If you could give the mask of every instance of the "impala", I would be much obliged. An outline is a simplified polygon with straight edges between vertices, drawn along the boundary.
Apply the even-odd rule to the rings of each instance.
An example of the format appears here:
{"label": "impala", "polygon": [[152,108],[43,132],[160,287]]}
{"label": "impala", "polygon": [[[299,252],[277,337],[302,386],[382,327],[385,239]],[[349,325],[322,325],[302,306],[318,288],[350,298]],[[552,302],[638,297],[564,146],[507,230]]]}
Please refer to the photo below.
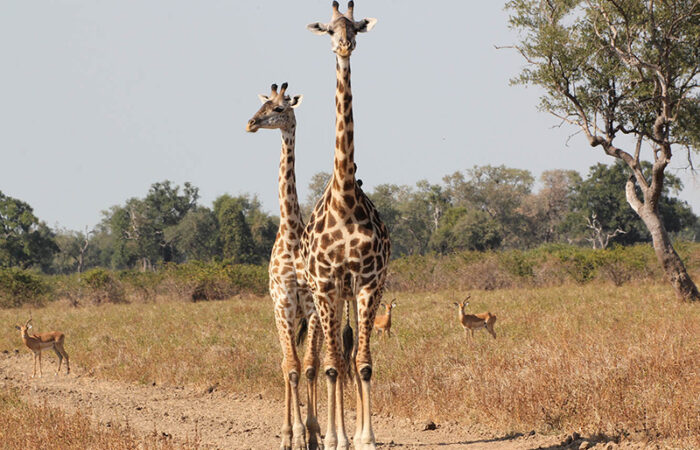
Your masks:
{"label": "impala", "polygon": [[384,305],[386,314],[376,316],[374,323],[374,328],[376,328],[378,335],[387,335],[387,337],[391,337],[391,312],[394,307],[396,307],[395,299],[393,299],[391,303]]}
{"label": "impala", "polygon": [[64,334],[56,331],[30,335],[28,332],[32,327],[31,323],[32,317],[23,326],[15,325],[16,329],[20,330],[21,336],[24,343],[34,354],[34,368],[32,378],[36,376],[36,363],[38,358],[39,364],[40,377],[42,376],[41,357],[41,352],[50,348],[54,350],[57,355],[59,360],[56,375],[60,372],[62,361],[65,356],[68,375],[70,372],[69,357],[63,346],[65,338]]}
{"label": "impala", "polygon": [[496,321],[496,315],[489,312],[484,313],[470,314],[465,313],[465,309],[469,304],[468,300],[469,300],[471,296],[467,296],[461,303],[455,302],[454,303],[459,309],[458,315],[461,325],[464,327],[466,335],[468,329],[471,332],[472,339],[474,335],[474,330],[485,329],[492,335],[495,340],[496,334],[494,330],[494,325]]}

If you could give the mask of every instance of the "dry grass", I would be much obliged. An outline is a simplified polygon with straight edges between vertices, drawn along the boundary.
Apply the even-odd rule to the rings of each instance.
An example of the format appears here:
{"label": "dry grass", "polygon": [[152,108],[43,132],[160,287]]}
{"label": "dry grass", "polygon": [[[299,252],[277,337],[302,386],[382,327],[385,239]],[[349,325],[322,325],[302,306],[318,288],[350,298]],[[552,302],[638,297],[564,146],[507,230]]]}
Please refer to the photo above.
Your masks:
{"label": "dry grass", "polygon": [[[373,407],[387,414],[439,421],[451,420],[487,426],[495,432],[536,430],[546,432],[578,430],[582,432],[618,435],[641,432],[649,438],[696,439],[700,434],[700,307],[677,301],[667,284],[650,282],[620,287],[597,282],[584,285],[568,285],[552,288],[472,292],[470,311],[489,310],[498,315],[496,340],[479,331],[473,341],[467,340],[457,318],[457,308],[451,304],[464,293],[399,294],[392,322],[392,338],[372,343],[375,366]],[[55,304],[32,312],[39,332],[57,328],[66,333],[66,347],[74,364],[90,369],[96,377],[146,383],[207,386],[217,383],[222,391],[265,392],[282,400],[281,357],[269,299],[249,298],[217,302],[108,305],[72,308]],[[8,326],[0,329],[0,350],[20,348],[19,334]],[[27,319],[27,309],[0,310],[0,322],[8,324]]]}
{"label": "dry grass", "polygon": [[[116,426],[98,427],[82,414],[69,415],[58,409],[42,406],[31,406],[23,401],[16,390],[0,391],[0,447],[7,450],[18,449],[64,450],[71,449],[144,449],[169,449],[180,448],[169,440],[156,436],[137,436],[128,428]],[[187,448],[197,448],[196,443],[187,443]]]}

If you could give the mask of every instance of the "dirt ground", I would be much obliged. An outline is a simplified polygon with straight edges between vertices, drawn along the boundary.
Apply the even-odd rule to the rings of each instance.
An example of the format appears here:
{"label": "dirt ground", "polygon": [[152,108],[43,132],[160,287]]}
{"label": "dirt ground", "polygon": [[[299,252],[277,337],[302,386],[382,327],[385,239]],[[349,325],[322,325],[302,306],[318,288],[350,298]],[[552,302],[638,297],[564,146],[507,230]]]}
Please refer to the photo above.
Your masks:
{"label": "dirt ground", "polygon": [[[73,364],[71,375],[55,375],[56,359],[44,352],[43,359],[44,377],[31,379],[32,360],[31,353],[13,350],[0,352],[0,389],[18,387],[24,398],[34,404],[45,404],[70,412],[81,411],[91,416],[99,426],[127,425],[137,433],[169,436],[177,443],[197,441],[203,448],[240,449],[279,449],[280,438],[281,414],[284,406],[282,399],[265,398],[262,394],[233,394],[220,392],[213,388],[198,390],[174,386],[146,386],[99,380],[89,376],[85,369]],[[544,436],[533,432],[503,436],[476,431],[456,422],[435,424],[435,427],[405,418],[374,416],[373,422],[378,448],[421,449],[477,449],[506,450],[546,448],[595,448],[600,449],[641,448],[645,445],[628,443],[622,445],[570,435]],[[346,419],[346,425],[350,438],[354,430],[354,411]],[[319,404],[322,431],[325,423],[325,408]]]}

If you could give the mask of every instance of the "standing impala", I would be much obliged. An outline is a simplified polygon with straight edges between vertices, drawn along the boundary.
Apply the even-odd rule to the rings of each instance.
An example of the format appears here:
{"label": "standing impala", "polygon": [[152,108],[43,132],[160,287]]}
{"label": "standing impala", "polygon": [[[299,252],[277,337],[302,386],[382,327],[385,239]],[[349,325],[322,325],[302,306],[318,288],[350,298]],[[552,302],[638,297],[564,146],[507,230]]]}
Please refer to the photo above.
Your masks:
{"label": "standing impala", "polygon": [[390,337],[391,335],[391,313],[393,308],[396,307],[395,299],[393,299],[391,303],[384,305],[386,314],[380,315],[376,315],[374,323],[374,327],[377,331],[378,336],[380,335]]}
{"label": "standing impala", "polygon": [[20,330],[21,336],[24,343],[34,354],[34,368],[32,378],[36,376],[36,363],[38,358],[39,364],[40,378],[43,374],[41,364],[41,351],[52,348],[57,355],[59,360],[56,375],[60,372],[62,361],[65,356],[68,375],[70,372],[69,357],[63,346],[65,336],[63,333],[55,331],[29,335],[28,331],[32,328],[31,322],[33,318],[29,318],[24,326],[15,325],[16,329]]}
{"label": "standing impala", "polygon": [[495,340],[496,334],[494,330],[494,325],[496,321],[496,315],[489,312],[473,314],[466,314],[465,310],[469,303],[468,301],[471,296],[467,296],[461,303],[455,302],[454,303],[459,309],[458,316],[461,324],[465,330],[465,335],[469,330],[473,339],[474,334],[474,330],[485,329],[492,335]]}

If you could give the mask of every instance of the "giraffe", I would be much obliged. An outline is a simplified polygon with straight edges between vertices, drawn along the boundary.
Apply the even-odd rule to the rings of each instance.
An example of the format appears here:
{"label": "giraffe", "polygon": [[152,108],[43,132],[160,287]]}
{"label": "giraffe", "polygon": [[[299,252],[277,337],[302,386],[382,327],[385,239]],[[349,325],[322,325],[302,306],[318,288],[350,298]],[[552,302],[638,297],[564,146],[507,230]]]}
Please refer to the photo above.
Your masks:
{"label": "giraffe", "polygon": [[[295,136],[296,122],[294,110],[301,102],[301,94],[291,98],[284,94],[288,86],[285,82],[278,93],[276,84],[272,84],[270,96],[259,95],[263,105],[247,124],[247,132],[255,132],[261,128],[280,128],[282,139],[278,180],[280,215],[280,224],[271,255],[269,267],[269,291],[274,303],[275,320],[283,355],[282,369],[285,382],[285,413],[282,431],[282,450],[306,450],[307,438],[310,450],[317,448],[321,437],[317,414],[317,375],[320,364],[319,357],[322,336],[313,298],[303,275],[304,267],[300,252],[300,239],[304,229],[297,197],[295,175]],[[300,365],[294,340],[295,324],[303,318],[307,319],[309,336],[303,365],[307,379],[307,423],[302,425],[298,392]]]}
{"label": "giraffe", "polygon": [[327,450],[348,449],[349,443],[344,427],[343,394],[345,362],[341,356],[340,337],[344,299],[348,298],[354,312],[357,333],[355,337],[350,373],[354,379],[357,405],[356,428],[354,439],[354,448],[375,449],[376,445],[371,423],[370,386],[372,371],[370,340],[374,319],[383,293],[390,248],[388,232],[373,204],[363,192],[355,176],[356,170],[354,159],[354,129],[350,75],[350,56],[356,45],[355,34],[371,30],[377,21],[372,18],[355,21],[353,16],[354,4],[351,0],[345,14],[340,14],[338,1],[334,1],[331,22],[327,24],[313,23],[306,27],[315,34],[330,34],[332,43],[332,50],[336,55],[336,134],[333,175],[309,220],[302,238],[302,251],[307,270],[306,275],[313,293],[327,345],[324,363],[328,393],[328,423],[324,442]]}

